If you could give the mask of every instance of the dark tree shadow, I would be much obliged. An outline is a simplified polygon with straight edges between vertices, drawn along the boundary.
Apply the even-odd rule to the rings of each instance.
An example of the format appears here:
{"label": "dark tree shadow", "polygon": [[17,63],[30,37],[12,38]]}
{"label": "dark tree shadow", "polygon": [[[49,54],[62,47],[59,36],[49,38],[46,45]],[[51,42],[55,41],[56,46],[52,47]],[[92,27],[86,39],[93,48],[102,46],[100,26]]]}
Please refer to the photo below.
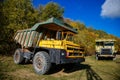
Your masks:
{"label": "dark tree shadow", "polygon": [[65,73],[69,73],[74,72],[79,70],[88,69],[90,66],[87,64],[82,64],[79,63],[75,64],[66,64],[64,67],[64,71]]}
{"label": "dark tree shadow", "polygon": [[57,73],[58,72],[62,70],[63,70],[64,73],[71,73],[79,70],[88,69],[90,66],[86,64],[82,64],[78,63],[80,64],[66,64],[58,65],[52,64],[52,66],[48,73],[49,74]]}
{"label": "dark tree shadow", "polygon": [[67,73],[71,73],[79,70],[86,70],[86,74],[87,80],[102,80],[102,78],[92,69],[90,65],[86,64],[68,64],[60,65],[56,65],[54,64],[51,68],[48,74],[47,75],[59,72],[60,71],[63,69],[63,72]]}
{"label": "dark tree shadow", "polygon": [[102,80],[102,79],[93,69],[89,67],[90,68],[86,69],[87,80]]}

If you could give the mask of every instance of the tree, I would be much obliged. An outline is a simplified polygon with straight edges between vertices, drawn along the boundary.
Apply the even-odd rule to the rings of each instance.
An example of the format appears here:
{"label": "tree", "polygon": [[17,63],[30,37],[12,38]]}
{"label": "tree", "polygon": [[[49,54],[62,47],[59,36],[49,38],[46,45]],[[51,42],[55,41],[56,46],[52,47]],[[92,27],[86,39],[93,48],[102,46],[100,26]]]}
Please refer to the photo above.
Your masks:
{"label": "tree", "polygon": [[[33,7],[31,0],[0,0],[0,54],[2,50],[2,53],[8,52],[12,52],[13,48],[13,36],[16,31],[22,29],[24,29],[32,27],[35,23],[39,21],[43,21],[48,19],[52,17],[59,18],[59,19],[63,18],[64,9],[58,4],[53,2],[50,2],[44,6],[42,5],[40,5],[38,10],[34,8]],[[93,54],[95,49],[94,50],[95,43],[95,39],[98,38],[109,38],[116,39],[116,49],[120,49],[120,38],[118,38],[112,35],[110,35],[105,32],[101,30],[96,30],[91,27],[86,27],[85,24],[82,23],[78,21],[73,21],[70,19],[64,19],[64,21],[65,21],[73,27],[78,29],[78,33],[75,37],[74,35],[74,41],[85,48],[86,51],[84,52],[88,53]]]}
{"label": "tree", "polygon": [[3,24],[4,26],[4,19],[5,19],[3,11],[3,1],[0,1],[0,28],[1,28]]}
{"label": "tree", "polygon": [[13,29],[15,31],[21,29],[29,28],[29,27],[33,26],[33,23],[34,25],[37,21],[37,14],[38,14],[36,10],[34,9],[32,5],[31,0],[18,0],[20,1],[12,0],[6,0],[4,3],[4,13],[7,19],[7,23],[8,27],[9,28]]}
{"label": "tree", "polygon": [[39,9],[40,13],[39,11],[40,15],[40,19],[44,21],[45,20],[49,19],[49,18],[53,17],[61,19],[63,17],[64,9],[60,7],[57,3],[51,2],[50,2],[45,6],[41,6],[39,7],[40,11]]}
{"label": "tree", "polygon": [[44,6],[40,4],[38,8],[38,12],[39,18],[39,22],[41,22],[41,17],[44,7]]}
{"label": "tree", "polygon": [[31,0],[18,0],[20,1],[14,0],[4,0],[1,2],[0,0],[0,15],[1,13],[0,18],[1,18],[0,21],[0,27],[1,31],[0,38],[1,36],[0,43],[1,44],[0,47],[1,48],[3,49],[2,51],[4,52],[3,50],[5,49],[3,48],[7,49],[5,51],[11,51],[13,47],[10,46],[13,46],[13,36],[16,31],[19,30],[28,28],[34,25],[38,20],[38,12],[37,10],[33,8]]}

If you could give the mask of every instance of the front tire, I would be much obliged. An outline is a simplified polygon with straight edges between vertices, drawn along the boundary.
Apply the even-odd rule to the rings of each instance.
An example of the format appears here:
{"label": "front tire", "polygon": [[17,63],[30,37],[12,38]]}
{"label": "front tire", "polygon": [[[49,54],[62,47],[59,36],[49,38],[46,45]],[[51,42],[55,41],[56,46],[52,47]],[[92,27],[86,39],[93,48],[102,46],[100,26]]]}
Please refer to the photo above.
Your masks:
{"label": "front tire", "polygon": [[99,60],[99,58],[97,54],[96,55],[96,60]]}
{"label": "front tire", "polygon": [[116,54],[114,54],[113,60],[116,60]]}
{"label": "front tire", "polygon": [[50,60],[50,56],[48,55],[49,54],[43,51],[39,51],[41,52],[37,52],[34,57],[33,60],[33,66],[36,73],[41,74],[46,74],[49,70],[51,66]]}

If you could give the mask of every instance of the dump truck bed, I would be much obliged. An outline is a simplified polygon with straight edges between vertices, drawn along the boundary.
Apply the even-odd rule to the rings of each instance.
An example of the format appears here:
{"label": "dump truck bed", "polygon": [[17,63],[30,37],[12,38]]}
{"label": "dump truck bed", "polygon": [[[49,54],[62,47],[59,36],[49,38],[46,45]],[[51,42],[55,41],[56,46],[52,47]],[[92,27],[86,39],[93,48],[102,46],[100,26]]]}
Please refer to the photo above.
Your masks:
{"label": "dump truck bed", "polygon": [[[58,20],[55,18],[50,18],[50,19],[44,22],[38,23],[36,23],[33,27],[29,29],[21,30],[17,31],[14,37],[14,41],[15,39],[16,43],[18,43],[23,47],[27,48],[30,47],[34,47],[38,45],[38,42],[43,34],[43,32],[45,32],[44,30],[47,29],[49,30],[53,29],[52,30],[56,31],[60,30],[61,31],[69,31],[75,34],[77,34],[78,33],[76,29],[75,29],[71,26],[69,24],[65,23],[62,21]],[[43,31],[43,27],[44,29]]]}

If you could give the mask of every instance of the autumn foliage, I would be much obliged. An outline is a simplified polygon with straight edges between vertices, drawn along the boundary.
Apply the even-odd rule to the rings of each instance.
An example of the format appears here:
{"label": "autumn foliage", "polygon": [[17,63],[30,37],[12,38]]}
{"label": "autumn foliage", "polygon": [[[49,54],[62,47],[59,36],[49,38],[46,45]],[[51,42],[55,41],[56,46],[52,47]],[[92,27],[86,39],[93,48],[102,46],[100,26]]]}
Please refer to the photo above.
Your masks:
{"label": "autumn foliage", "polygon": [[34,7],[31,0],[1,0],[0,3],[0,54],[8,54],[13,53],[15,47],[13,39],[13,36],[17,30],[26,29],[32,27],[35,23],[47,20],[49,18],[53,17],[58,18],[65,21],[66,22],[75,28],[78,29],[78,33],[75,37],[74,35],[74,41],[85,48],[86,55],[87,54],[94,54],[95,39],[100,38],[113,38],[117,40],[116,45],[116,49],[120,48],[120,39],[116,37],[113,35],[108,34],[105,32],[101,30],[96,30],[91,27],[89,27],[79,21],[72,21],[71,19],[67,19],[63,17],[64,9],[58,3],[50,2],[47,4],[43,6],[42,3],[38,8],[34,8]]}

